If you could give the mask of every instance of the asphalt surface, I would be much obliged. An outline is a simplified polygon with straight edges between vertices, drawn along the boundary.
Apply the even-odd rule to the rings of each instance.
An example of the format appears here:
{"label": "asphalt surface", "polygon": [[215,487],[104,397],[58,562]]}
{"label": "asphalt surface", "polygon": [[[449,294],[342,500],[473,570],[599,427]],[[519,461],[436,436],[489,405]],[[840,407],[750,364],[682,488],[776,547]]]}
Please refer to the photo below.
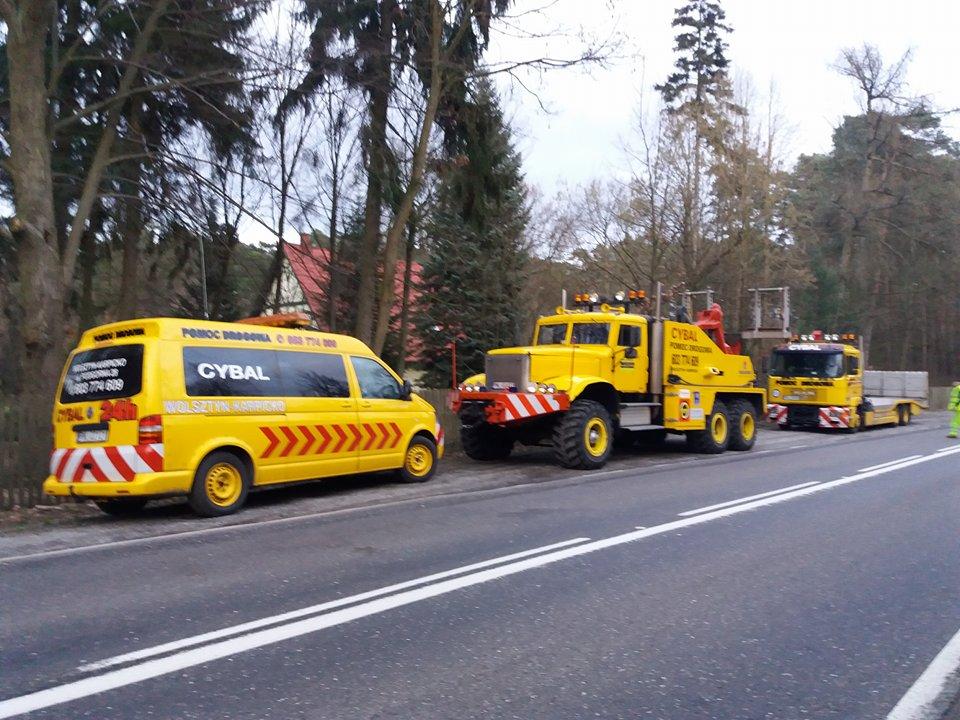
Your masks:
{"label": "asphalt surface", "polygon": [[[0,717],[61,718],[589,718],[886,718],[960,628],[960,444],[945,439],[940,416],[926,415],[913,426],[845,435],[765,431],[754,452],[705,457],[672,452],[621,456],[601,473],[562,473],[534,453],[512,465],[460,467],[440,494],[380,486],[367,507],[317,508],[312,497],[275,500],[241,526],[211,526],[188,518],[145,516],[140,536],[122,522],[119,536],[102,523],[4,538],[0,546]],[[936,717],[946,711],[956,684],[955,672],[936,688],[936,702],[908,717]]]}

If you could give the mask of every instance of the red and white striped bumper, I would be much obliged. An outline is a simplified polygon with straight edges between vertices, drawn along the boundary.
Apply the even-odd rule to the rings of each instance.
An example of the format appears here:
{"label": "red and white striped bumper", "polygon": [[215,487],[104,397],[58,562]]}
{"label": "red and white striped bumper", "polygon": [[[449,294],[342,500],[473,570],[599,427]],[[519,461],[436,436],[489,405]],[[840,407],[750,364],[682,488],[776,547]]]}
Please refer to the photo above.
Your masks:
{"label": "red and white striped bumper", "polygon": [[850,411],[847,407],[831,406],[819,408],[819,427],[824,428],[846,428],[850,427]]}
{"label": "red and white striped bumper", "polygon": [[479,401],[486,403],[485,412],[487,421],[493,424],[500,424],[529,419],[557,412],[566,411],[570,404],[569,397],[564,393],[543,394],[539,393],[497,392],[460,392],[454,402],[454,409],[458,412],[463,402]]}
{"label": "red and white striped bumper", "polygon": [[435,424],[435,434],[438,457],[443,457],[445,446],[445,433],[443,428],[439,421]]}
{"label": "red and white striped bumper", "polygon": [[131,482],[137,474],[163,472],[164,445],[160,444],[135,445],[66,449],[58,448],[51,453],[49,472],[51,476],[62,482],[80,482],[84,483],[107,482]]}
{"label": "red and white striped bumper", "polygon": [[771,422],[779,424],[784,424],[787,422],[788,408],[786,405],[776,404],[768,404],[768,412],[767,419]]}

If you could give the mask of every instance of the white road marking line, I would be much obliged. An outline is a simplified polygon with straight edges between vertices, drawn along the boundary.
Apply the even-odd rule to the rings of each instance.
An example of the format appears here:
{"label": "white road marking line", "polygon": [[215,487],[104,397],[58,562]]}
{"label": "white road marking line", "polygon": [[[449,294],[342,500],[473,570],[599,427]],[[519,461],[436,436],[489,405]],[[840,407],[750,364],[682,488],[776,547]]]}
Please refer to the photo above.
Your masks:
{"label": "white road marking line", "polygon": [[[330,510],[324,510],[296,515],[245,522],[235,522],[228,524],[113,541],[0,557],[0,564],[52,558],[121,547],[126,547],[208,535],[231,531],[254,530],[267,526],[287,524],[363,511],[376,510],[439,499],[472,496],[497,495],[533,489],[543,489],[544,483],[541,479],[530,482],[475,490],[456,490]],[[568,483],[603,478],[629,477],[637,473],[663,468],[681,468],[699,463],[698,459],[633,466],[570,475],[560,479]],[[737,453],[734,457],[724,458],[723,464],[732,464],[751,460],[752,453]],[[805,448],[811,445],[794,445],[786,448],[775,448],[777,450]],[[942,452],[960,448],[959,444],[937,451]],[[831,438],[823,438],[829,444],[837,444]],[[906,428],[906,432],[921,432],[921,430]]]}
{"label": "white road marking line", "polygon": [[785,487],[771,491],[743,497],[733,500],[679,513],[678,517],[685,517],[702,513],[758,499],[763,498],[798,489],[818,484],[821,481],[810,481],[812,482],[803,483]]}
{"label": "white road marking line", "polygon": [[960,684],[960,631],[958,631],[938,654],[887,716],[887,720],[931,720],[942,717]]}
{"label": "white road marking line", "polygon": [[960,452],[959,446],[954,451],[926,456],[892,466],[827,482],[648,528],[585,543],[406,591],[336,611],[236,637],[57,686],[0,702],[0,720],[97,694],[294,638],[441,595],[613,547],[697,525],[816,493],[933,460]]}
{"label": "white road marking line", "polygon": [[860,469],[858,472],[866,472],[902,462],[907,460],[911,460],[922,456],[920,455],[913,455],[894,460]]}
{"label": "white road marking line", "polygon": [[945,447],[934,451],[938,453],[945,452],[956,449],[959,445],[955,444],[954,445]]}
{"label": "white road marking line", "polygon": [[116,656],[79,666],[77,670],[81,672],[91,672],[138,660],[142,660],[203,643],[326,611],[461,574],[543,553],[588,541],[589,537],[572,539],[479,562],[388,586],[351,596],[244,623]]}

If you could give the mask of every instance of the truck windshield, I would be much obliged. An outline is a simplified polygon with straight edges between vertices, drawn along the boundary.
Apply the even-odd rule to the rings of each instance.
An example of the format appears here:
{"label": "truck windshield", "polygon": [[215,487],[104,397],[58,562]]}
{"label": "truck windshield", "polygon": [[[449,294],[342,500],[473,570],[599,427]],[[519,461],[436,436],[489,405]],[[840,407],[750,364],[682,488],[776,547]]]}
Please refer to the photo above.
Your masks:
{"label": "truck windshield", "polygon": [[536,345],[544,345],[563,344],[565,340],[568,325],[564,323],[556,324],[544,324],[539,327],[537,337]]}
{"label": "truck windshield", "polygon": [[812,377],[835,378],[843,376],[843,357],[841,351],[834,352],[774,351],[770,375],[780,377]]}
{"label": "truck windshield", "polygon": [[602,345],[607,345],[610,332],[610,327],[609,323],[573,323],[571,338],[571,344]]}

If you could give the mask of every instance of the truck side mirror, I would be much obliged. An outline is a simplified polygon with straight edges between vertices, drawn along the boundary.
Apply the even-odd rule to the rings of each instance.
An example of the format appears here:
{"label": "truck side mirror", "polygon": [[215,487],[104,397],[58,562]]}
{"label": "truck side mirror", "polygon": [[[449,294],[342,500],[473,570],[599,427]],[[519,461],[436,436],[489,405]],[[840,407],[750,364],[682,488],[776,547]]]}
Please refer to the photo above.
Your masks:
{"label": "truck side mirror", "polygon": [[638,354],[636,347],[627,347],[624,352],[624,357],[628,359],[633,359],[637,358]]}
{"label": "truck side mirror", "polygon": [[413,388],[409,380],[404,379],[400,395],[400,400],[410,401],[413,393]]}

